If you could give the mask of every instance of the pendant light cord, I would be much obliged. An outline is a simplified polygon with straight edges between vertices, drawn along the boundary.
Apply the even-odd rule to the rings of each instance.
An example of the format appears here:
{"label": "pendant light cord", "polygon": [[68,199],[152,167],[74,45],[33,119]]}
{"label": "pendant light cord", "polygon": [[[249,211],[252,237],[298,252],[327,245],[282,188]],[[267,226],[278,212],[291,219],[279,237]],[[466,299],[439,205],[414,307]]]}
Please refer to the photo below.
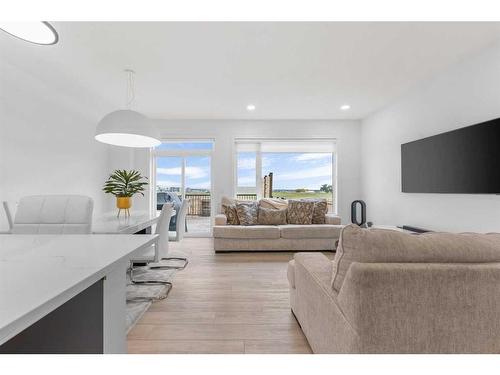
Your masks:
{"label": "pendant light cord", "polygon": [[126,105],[127,109],[130,109],[134,100],[135,100],[135,90],[134,71],[129,69],[124,70],[127,74],[127,82],[126,101]]}

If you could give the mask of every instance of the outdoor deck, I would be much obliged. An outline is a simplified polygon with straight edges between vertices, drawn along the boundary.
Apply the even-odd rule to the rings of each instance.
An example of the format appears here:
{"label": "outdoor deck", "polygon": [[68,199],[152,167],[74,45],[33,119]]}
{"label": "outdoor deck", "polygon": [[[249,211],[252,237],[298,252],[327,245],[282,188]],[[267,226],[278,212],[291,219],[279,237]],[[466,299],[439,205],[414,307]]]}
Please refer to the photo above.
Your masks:
{"label": "outdoor deck", "polygon": [[188,230],[187,235],[203,233],[210,234],[211,228],[211,222],[210,217],[206,217],[194,215],[187,215],[187,226]]}

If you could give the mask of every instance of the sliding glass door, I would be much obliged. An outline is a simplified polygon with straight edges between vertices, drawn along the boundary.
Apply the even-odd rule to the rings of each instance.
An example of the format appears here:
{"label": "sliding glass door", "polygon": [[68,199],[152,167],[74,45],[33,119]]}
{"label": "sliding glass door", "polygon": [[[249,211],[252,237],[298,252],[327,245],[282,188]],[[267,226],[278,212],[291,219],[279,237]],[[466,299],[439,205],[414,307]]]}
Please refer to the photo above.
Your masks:
{"label": "sliding glass door", "polygon": [[188,227],[188,231],[195,234],[210,233],[211,223],[211,160],[210,156],[189,156],[184,158],[185,166],[184,187],[184,197],[190,201]]}
{"label": "sliding glass door", "polygon": [[208,236],[211,232],[211,212],[212,190],[211,167],[211,154],[214,142],[205,141],[197,142],[172,142],[164,143],[155,150],[156,188],[156,209],[160,210],[164,203],[171,202],[176,206],[180,206],[181,202],[185,200],[189,200],[189,207],[186,220],[187,236]]}

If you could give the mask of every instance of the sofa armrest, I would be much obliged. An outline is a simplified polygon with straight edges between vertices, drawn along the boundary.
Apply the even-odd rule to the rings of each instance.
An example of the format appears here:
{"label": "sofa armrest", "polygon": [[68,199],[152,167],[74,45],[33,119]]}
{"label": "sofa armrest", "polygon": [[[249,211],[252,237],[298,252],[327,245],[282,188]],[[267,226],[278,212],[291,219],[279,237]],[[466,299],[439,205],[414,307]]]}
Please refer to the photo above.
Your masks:
{"label": "sofa armrest", "polygon": [[215,225],[218,226],[222,226],[227,225],[227,219],[226,215],[222,214],[218,214],[216,215],[215,216]]}
{"label": "sofa armrest", "polygon": [[344,315],[337,301],[337,294],[333,289],[330,282],[332,274],[333,264],[323,253],[299,253],[295,255],[294,263],[289,267],[295,271],[293,277],[288,277],[291,290],[291,299],[292,309],[300,324],[314,353],[349,353],[356,352],[358,340],[355,331]]}
{"label": "sofa armrest", "polygon": [[333,214],[327,214],[329,213],[325,214],[325,224],[340,225],[341,223],[341,219],[340,217]]}

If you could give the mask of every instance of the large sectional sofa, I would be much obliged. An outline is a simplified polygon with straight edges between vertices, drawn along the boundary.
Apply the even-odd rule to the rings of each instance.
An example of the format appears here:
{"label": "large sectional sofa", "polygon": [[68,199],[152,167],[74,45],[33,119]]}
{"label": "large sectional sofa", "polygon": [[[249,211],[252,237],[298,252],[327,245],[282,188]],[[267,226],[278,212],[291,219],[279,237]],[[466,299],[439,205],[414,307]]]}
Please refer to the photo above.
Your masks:
{"label": "large sectional sofa", "polygon": [[414,235],[390,230],[364,229],[349,224],[342,231],[339,245],[333,262],[321,253],[298,253],[289,264],[288,271],[291,307],[314,353],[500,353],[500,234],[465,234],[433,233]]}
{"label": "large sectional sofa", "polygon": [[[228,219],[225,214],[221,213],[215,216],[215,225],[213,229],[214,245],[214,251],[219,252],[250,251],[331,251],[335,250],[342,227],[340,217],[327,213],[324,219],[325,224],[310,224],[298,225],[294,224],[274,225],[228,225]],[[224,197],[222,200],[221,206],[234,204],[237,200]],[[272,200],[268,199],[264,201],[268,204],[273,204]],[[276,204],[286,204],[286,201],[276,201]]]}

